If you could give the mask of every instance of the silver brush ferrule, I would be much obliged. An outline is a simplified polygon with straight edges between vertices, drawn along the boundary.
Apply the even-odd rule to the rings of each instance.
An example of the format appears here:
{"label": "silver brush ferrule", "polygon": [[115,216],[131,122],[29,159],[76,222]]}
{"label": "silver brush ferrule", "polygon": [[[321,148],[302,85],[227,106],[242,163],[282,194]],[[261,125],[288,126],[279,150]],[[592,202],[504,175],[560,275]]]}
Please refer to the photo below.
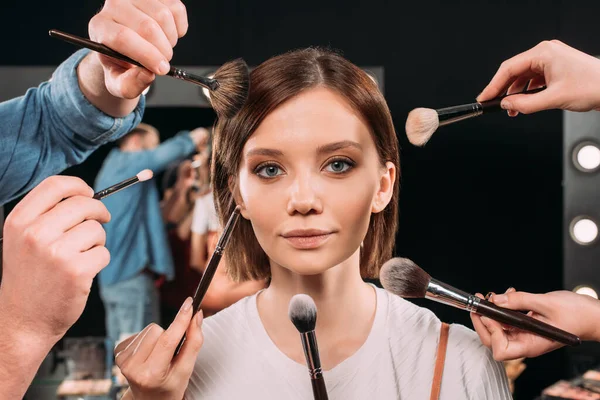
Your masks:
{"label": "silver brush ferrule", "polygon": [[444,108],[436,110],[438,114],[439,126],[444,126],[456,122],[471,118],[476,117],[483,114],[483,107],[481,103],[473,103],[457,106]]}
{"label": "silver brush ferrule", "polygon": [[305,333],[301,333],[302,342],[310,377],[312,379],[317,379],[322,377],[322,370],[320,361],[318,348],[315,331],[314,330]]}
{"label": "silver brush ferrule", "polygon": [[437,280],[431,278],[427,288],[425,298],[448,305],[471,312],[476,312],[479,304],[479,298],[475,296],[460,290]]}

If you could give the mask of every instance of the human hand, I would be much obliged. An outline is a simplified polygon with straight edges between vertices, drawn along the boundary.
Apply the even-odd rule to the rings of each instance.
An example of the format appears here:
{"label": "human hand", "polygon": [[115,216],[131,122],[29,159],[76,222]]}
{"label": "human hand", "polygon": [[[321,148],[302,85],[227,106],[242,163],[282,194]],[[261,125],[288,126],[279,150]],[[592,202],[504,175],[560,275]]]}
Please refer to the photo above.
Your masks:
{"label": "human hand", "polygon": [[[166,331],[155,324],[148,325],[144,330],[120,343],[115,350],[115,360],[130,385],[131,394],[130,398],[148,400],[158,399],[163,400],[181,400],[183,396],[194,367],[197,355],[203,345],[203,337],[201,327],[203,319],[201,310],[193,317],[192,298],[187,298],[175,319]],[[177,356],[173,356],[179,342],[187,330],[186,340]]]}
{"label": "human hand", "polygon": [[[492,295],[489,300],[499,306],[514,310],[529,311],[528,315],[554,326],[579,336],[582,340],[600,340],[600,302],[592,297],[581,295],[568,291],[557,291],[544,294],[534,294],[523,292],[517,292],[512,288],[502,295]],[[472,322],[483,344],[492,350],[494,358],[499,361],[514,359],[522,357],[535,357],[564,346],[562,344],[526,331],[504,325],[494,320],[471,313]]]}
{"label": "human hand", "polygon": [[478,101],[486,101],[501,95],[508,88],[507,94],[518,93],[527,87],[531,90],[545,85],[547,89],[535,94],[515,94],[504,99],[501,104],[502,108],[508,110],[510,116],[516,116],[519,112],[526,114],[549,109],[560,109],[574,111],[588,111],[600,108],[600,60],[573,48],[557,40],[543,42],[528,50],[503,62],[489,84],[477,98]]}
{"label": "human hand", "polygon": [[102,10],[91,19],[88,26],[90,39],[103,44],[116,51],[144,65],[146,69],[132,65],[98,53],[91,54],[103,66],[106,89],[115,97],[130,99],[138,97],[154,80],[155,74],[164,75],[169,71],[174,47],[180,37],[184,36],[188,28],[188,22],[186,8],[180,0],[106,0]]}
{"label": "human hand", "polygon": [[194,142],[197,151],[202,151],[206,146],[208,142],[210,137],[210,132],[205,127],[200,127],[195,129],[190,132],[190,136]]}
{"label": "human hand", "polygon": [[92,198],[94,192],[85,182],[78,178],[66,176],[54,176],[44,180],[17,204],[6,220],[4,228],[3,275],[0,290],[0,307],[3,311],[4,323],[13,324],[24,337],[54,344],[70,328],[83,312],[95,275],[109,263],[110,255],[105,246],[105,232],[101,224],[110,221],[110,214],[101,202]]}

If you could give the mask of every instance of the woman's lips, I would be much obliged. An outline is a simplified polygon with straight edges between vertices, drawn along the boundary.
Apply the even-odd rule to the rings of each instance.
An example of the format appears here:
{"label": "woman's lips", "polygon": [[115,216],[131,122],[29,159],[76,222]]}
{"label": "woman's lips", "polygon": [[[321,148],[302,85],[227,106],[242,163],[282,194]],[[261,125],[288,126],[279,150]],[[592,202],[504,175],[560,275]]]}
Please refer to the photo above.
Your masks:
{"label": "woman's lips", "polygon": [[299,249],[314,249],[321,246],[330,239],[334,232],[321,230],[316,230],[296,230],[287,232],[281,236],[293,247]]}

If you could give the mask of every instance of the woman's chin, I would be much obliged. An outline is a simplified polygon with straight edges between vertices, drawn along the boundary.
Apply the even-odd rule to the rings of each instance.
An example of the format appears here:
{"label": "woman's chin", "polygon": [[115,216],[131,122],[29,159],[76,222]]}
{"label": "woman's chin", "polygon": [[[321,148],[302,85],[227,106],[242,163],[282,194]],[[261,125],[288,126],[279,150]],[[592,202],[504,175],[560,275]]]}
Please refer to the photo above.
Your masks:
{"label": "woman's chin", "polygon": [[282,259],[283,262],[278,264],[284,268],[296,274],[306,276],[310,276],[322,274],[340,264],[349,258],[351,254],[331,254],[330,248],[329,251],[324,252],[318,251],[293,251],[292,254],[286,254]]}

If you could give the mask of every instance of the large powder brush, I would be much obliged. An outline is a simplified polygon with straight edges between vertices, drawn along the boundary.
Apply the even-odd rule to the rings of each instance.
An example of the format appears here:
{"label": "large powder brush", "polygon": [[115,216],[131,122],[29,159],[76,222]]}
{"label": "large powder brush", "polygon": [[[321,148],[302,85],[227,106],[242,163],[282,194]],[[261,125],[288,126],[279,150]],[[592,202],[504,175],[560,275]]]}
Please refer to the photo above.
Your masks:
{"label": "large powder brush", "polygon": [[484,316],[505,324],[519,328],[567,345],[576,346],[581,343],[580,338],[570,333],[528,316],[520,312],[500,307],[492,303],[451,286],[435,279],[409,259],[405,258],[392,258],[383,265],[380,274],[381,283],[386,290],[403,298],[425,298]]}

